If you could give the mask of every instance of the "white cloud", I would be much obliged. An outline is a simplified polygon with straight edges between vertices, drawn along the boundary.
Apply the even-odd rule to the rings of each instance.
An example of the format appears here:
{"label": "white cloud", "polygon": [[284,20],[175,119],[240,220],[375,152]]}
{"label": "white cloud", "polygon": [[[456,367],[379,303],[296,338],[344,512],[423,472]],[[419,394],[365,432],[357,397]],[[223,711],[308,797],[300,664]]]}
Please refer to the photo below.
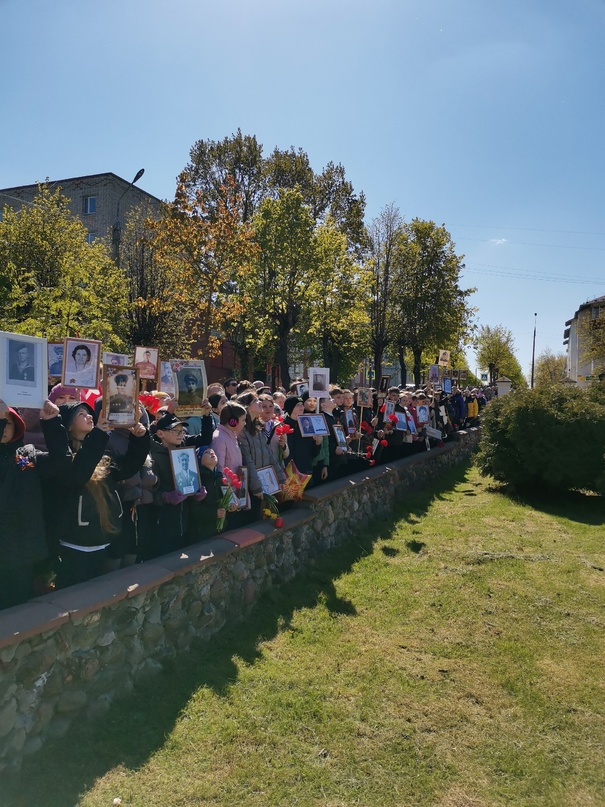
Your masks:
{"label": "white cloud", "polygon": [[490,243],[495,244],[493,245],[499,246],[505,244],[509,240],[502,238],[500,239],[490,239]]}

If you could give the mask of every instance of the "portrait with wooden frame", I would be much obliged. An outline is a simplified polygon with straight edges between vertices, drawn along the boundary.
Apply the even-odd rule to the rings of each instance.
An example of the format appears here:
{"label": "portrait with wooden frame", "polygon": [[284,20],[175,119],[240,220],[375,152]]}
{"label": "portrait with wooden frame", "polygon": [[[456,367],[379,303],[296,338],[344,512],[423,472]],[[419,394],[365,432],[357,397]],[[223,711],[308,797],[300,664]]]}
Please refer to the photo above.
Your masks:
{"label": "portrait with wooden frame", "polygon": [[48,395],[48,352],[46,339],[7,332],[0,332],[0,397],[8,406],[41,409]]}
{"label": "portrait with wooden frame", "polygon": [[129,428],[137,424],[139,417],[138,397],[139,391],[139,370],[133,366],[117,366],[103,364],[103,384],[102,413],[109,424],[117,428]]}
{"label": "portrait with wooden frame", "polygon": [[323,414],[304,413],[298,417],[298,423],[301,434],[304,437],[329,436],[329,431],[326,420]]}
{"label": "portrait with wooden frame", "polygon": [[140,380],[149,380],[157,383],[157,379],[159,370],[159,349],[154,347],[144,346],[135,346],[134,351],[134,365],[139,371],[139,376]]}
{"label": "portrait with wooden frame", "polygon": [[372,389],[366,387],[362,387],[357,389],[357,403],[358,407],[371,408],[373,401],[373,393]]}
{"label": "portrait with wooden frame", "polygon": [[63,342],[48,342],[47,346],[48,350],[48,378],[60,379],[62,374],[63,366],[64,347],[65,347]]}
{"label": "portrait with wooden frame", "polygon": [[309,369],[309,397],[321,398],[325,398],[329,397],[329,378],[330,372],[329,368],[321,368],[313,367]]}
{"label": "portrait with wooden frame", "polygon": [[110,365],[122,367],[130,367],[134,365],[130,355],[111,352],[102,352],[102,363],[105,365]]}
{"label": "portrait with wooden frame", "polygon": [[202,416],[206,410],[202,404],[205,398],[207,385],[205,365],[204,360],[171,360],[171,366],[175,383],[177,400],[178,404],[175,414],[180,417]]}
{"label": "portrait with wooden frame", "polygon": [[392,377],[391,375],[384,375],[380,377],[378,392],[380,397],[386,397],[390,385],[390,381]]}
{"label": "portrait with wooden frame", "polygon": [[332,427],[337,444],[337,446],[345,451],[348,451],[348,445],[346,439],[346,435],[343,426],[339,424],[332,425]]}
{"label": "portrait with wooden frame", "polygon": [[64,341],[63,368],[61,382],[62,386],[79,388],[98,389],[99,383],[101,348],[101,342],[97,340],[91,340],[66,337]]}
{"label": "portrait with wooden frame", "polygon": [[185,446],[169,450],[170,462],[175,489],[179,491],[182,495],[188,496],[193,495],[200,491],[201,485],[200,476],[194,447]]}
{"label": "portrait with wooden frame", "polygon": [[264,494],[273,495],[280,491],[280,486],[273,466],[267,466],[257,469],[258,478]]}
{"label": "portrait with wooden frame", "polygon": [[[307,382],[301,382],[297,383],[295,388],[296,392],[295,393],[297,397],[301,397],[301,396],[309,391],[309,386]],[[312,396],[315,397],[317,396]]]}

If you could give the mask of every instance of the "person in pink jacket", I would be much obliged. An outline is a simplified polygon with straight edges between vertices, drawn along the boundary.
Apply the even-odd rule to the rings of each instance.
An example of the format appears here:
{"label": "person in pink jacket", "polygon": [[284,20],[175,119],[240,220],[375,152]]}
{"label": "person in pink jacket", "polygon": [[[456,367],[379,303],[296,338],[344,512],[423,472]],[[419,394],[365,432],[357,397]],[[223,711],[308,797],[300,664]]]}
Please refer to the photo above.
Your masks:
{"label": "person in pink jacket", "polygon": [[217,457],[218,462],[217,467],[221,471],[227,468],[236,473],[241,469],[243,462],[242,456],[238,441],[238,436],[244,427],[246,420],[246,409],[238,403],[227,403],[221,411],[219,425],[213,434],[211,446]]}

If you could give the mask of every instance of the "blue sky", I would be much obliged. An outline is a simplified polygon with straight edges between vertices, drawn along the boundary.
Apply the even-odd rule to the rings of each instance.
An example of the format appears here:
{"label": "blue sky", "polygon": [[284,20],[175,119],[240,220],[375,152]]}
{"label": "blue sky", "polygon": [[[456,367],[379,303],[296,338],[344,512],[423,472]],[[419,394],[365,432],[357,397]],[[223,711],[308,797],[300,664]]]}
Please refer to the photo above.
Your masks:
{"label": "blue sky", "polygon": [[366,193],[368,222],[393,201],[407,220],[418,217],[445,224],[465,261],[464,287],[478,287],[472,299],[479,323],[511,328],[522,368],[529,373],[534,312],[538,313],[536,349],[561,352],[564,323],[584,301],[605,293],[604,153],[605,3],[601,0],[513,0],[498,4],[477,0],[308,0],[296,3],[288,0],[107,0],[94,4],[71,0],[0,0],[0,44],[4,67],[0,76],[0,187],[109,171],[130,180],[141,166],[146,170],[139,186],[163,199],[173,197],[176,176],[187,163],[190,146],[198,139],[221,139],[237,130],[256,135],[268,154],[274,148],[303,147],[318,172],[329,160],[342,163],[356,191]]}

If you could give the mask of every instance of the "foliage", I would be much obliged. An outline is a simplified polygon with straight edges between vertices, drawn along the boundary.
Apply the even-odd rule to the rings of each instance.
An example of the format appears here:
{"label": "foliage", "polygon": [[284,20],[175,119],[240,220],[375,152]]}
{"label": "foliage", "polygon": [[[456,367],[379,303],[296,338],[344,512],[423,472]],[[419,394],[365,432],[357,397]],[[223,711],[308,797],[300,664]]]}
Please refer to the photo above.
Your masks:
{"label": "foliage", "polygon": [[256,327],[263,326],[260,346],[270,343],[274,346],[283,384],[290,385],[288,347],[291,336],[295,333],[304,310],[308,303],[309,287],[320,277],[316,253],[316,247],[313,218],[298,189],[292,190],[285,189],[280,192],[277,199],[264,198],[253,221],[258,251],[255,277],[258,282],[258,309],[255,314]]}
{"label": "foliage", "polygon": [[521,489],[547,489],[555,492],[582,489],[605,493],[605,470],[603,464],[605,453],[605,405],[594,400],[586,390],[574,388],[562,384],[538,389],[513,392],[491,402],[482,415],[482,440],[476,462],[483,472]]}
{"label": "foliage", "polygon": [[307,306],[302,316],[303,324],[301,330],[305,343],[310,346],[310,361],[318,361],[322,366],[330,368],[330,381],[335,382],[355,375],[359,363],[368,353],[368,312],[371,275],[368,269],[358,264],[348,250],[346,237],[337,227],[332,218],[328,217],[327,221],[316,230],[317,273],[308,287]]}
{"label": "foliage", "polygon": [[600,305],[598,316],[592,316],[593,306],[580,311],[578,324],[579,342],[582,347],[580,361],[585,364],[592,363],[591,373],[596,376],[605,373],[605,305]]}
{"label": "foliage", "polygon": [[514,340],[511,331],[500,325],[495,326],[483,325],[479,329],[476,341],[476,349],[477,361],[480,366],[488,369],[490,385],[500,376],[504,375],[512,380],[514,388],[527,388],[527,383],[514,352]]}
{"label": "foliage", "polygon": [[537,358],[535,366],[534,383],[536,388],[545,386],[560,381],[566,377],[567,358],[565,353],[555,354],[547,347]]}
{"label": "foliage", "polygon": [[375,377],[380,378],[384,353],[390,343],[389,327],[395,255],[398,243],[402,237],[403,220],[395,204],[386,205],[369,228],[370,243],[368,268],[371,274],[369,311],[370,323],[370,344],[374,365]]}
{"label": "foliage", "polygon": [[6,207],[0,226],[0,328],[55,340],[71,335],[101,340],[106,349],[121,350],[126,347],[125,314],[128,306],[125,275],[114,264],[104,243],[98,240],[91,244],[86,243],[86,228],[69,212],[69,200],[57,190],[53,191],[46,184],[40,186],[32,205],[24,205],[18,212]]}
{"label": "foliage", "polygon": [[200,140],[193,145],[190,151],[190,160],[181,177],[194,204],[200,192],[205,208],[211,216],[218,212],[219,201],[224,199],[224,193],[230,180],[235,183],[235,188],[241,199],[240,209],[242,221],[247,222],[251,218],[261,200],[267,194],[267,186],[265,162],[262,153],[262,145],[258,143],[255,136],[243,135],[239,128],[235,134],[220,141]]}
{"label": "foliage", "polygon": [[158,222],[152,215],[152,211],[144,207],[132,209],[128,216],[121,244],[121,266],[128,280],[128,309],[126,315],[128,331],[128,341],[130,345],[151,345],[159,347],[161,356],[189,356],[192,325],[195,313],[193,302],[178,292],[179,277],[170,271],[166,271],[158,257],[154,244]]}
{"label": "foliage", "polygon": [[422,353],[428,351],[435,353],[441,348],[458,347],[469,341],[472,330],[472,310],[467,303],[467,298],[476,290],[472,289],[462,290],[459,285],[460,273],[464,266],[462,256],[456,255],[450,235],[444,227],[438,227],[434,222],[415,219],[411,223],[403,225],[395,244],[392,277],[391,298],[391,313],[389,319],[389,329],[391,340],[398,348],[400,355],[405,348],[411,349],[414,361],[414,374],[416,386],[421,383]]}
{"label": "foliage", "polygon": [[193,200],[188,193],[184,173],[180,178],[174,202],[167,206],[166,213],[157,224],[152,244],[159,266],[171,279],[171,294],[173,305],[187,309],[191,306],[196,310],[192,338],[198,339],[201,355],[214,356],[220,352],[220,335],[226,321],[238,315],[242,309],[241,300],[233,293],[239,276],[249,271],[256,252],[249,223],[242,223],[241,202],[233,181],[229,179],[222,189],[213,216],[208,215],[201,190],[196,191]]}

